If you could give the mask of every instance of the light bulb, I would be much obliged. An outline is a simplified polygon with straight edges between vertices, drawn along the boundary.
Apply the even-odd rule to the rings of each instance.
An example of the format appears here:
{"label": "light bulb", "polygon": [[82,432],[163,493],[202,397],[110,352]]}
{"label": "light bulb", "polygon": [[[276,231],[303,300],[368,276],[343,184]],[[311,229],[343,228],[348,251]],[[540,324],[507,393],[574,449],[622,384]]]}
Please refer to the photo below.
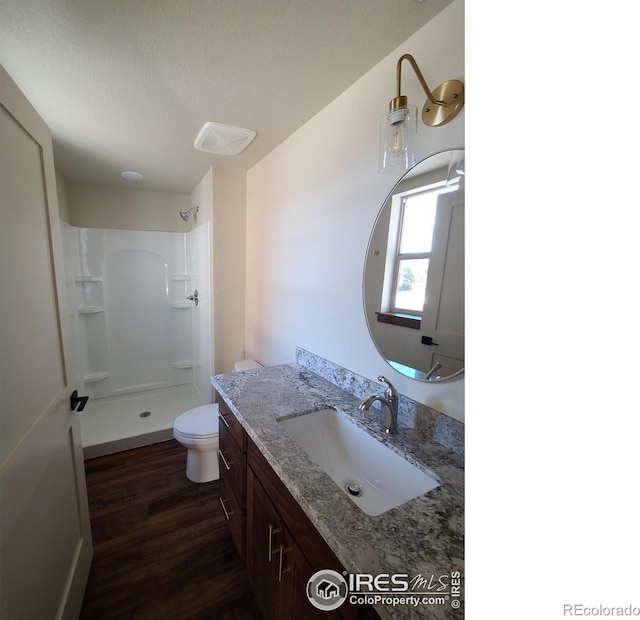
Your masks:
{"label": "light bulb", "polygon": [[391,140],[389,148],[389,156],[397,160],[406,154],[407,150],[405,131],[405,127],[403,122],[399,121],[392,124],[391,131]]}
{"label": "light bulb", "polygon": [[407,170],[415,164],[414,146],[414,138],[416,130],[416,106],[405,106],[385,113],[380,120],[379,153],[379,172],[403,171]]}

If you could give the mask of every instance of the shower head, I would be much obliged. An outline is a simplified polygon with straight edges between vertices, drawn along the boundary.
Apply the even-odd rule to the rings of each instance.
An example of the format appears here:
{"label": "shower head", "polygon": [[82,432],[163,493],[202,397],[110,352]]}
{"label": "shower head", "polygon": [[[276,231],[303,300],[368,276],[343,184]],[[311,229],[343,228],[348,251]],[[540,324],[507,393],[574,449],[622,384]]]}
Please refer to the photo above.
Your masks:
{"label": "shower head", "polygon": [[180,211],[179,214],[183,221],[187,222],[189,219],[189,214],[193,211],[195,210],[194,219],[197,219],[197,214],[199,211],[199,206],[196,206],[184,212]]}

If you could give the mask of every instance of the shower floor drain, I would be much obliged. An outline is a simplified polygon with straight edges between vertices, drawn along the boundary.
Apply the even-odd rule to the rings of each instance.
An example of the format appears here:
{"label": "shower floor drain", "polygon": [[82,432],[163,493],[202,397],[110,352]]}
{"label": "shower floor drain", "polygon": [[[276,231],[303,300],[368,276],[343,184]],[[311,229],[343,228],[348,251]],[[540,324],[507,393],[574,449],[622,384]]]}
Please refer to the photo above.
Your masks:
{"label": "shower floor drain", "polygon": [[139,417],[144,418],[151,416],[151,412],[149,411],[144,411],[139,414]]}

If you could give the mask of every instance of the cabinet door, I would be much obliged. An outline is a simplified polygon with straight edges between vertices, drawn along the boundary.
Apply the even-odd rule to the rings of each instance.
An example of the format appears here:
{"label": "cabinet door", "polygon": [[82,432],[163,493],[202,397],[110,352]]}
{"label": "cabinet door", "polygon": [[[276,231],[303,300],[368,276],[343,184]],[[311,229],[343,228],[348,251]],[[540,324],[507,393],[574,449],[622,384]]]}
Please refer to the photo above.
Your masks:
{"label": "cabinet door", "polygon": [[278,574],[275,560],[278,548],[278,544],[282,542],[283,525],[278,514],[252,470],[248,467],[247,478],[248,499],[247,506],[247,564],[249,576],[253,583],[259,605],[264,617],[273,620],[277,620],[279,605],[277,583]]}
{"label": "cabinet door", "polygon": [[341,615],[336,611],[327,612],[319,610],[310,603],[306,593],[307,582],[315,572],[306,560],[286,528],[283,533],[283,541],[276,551],[276,569],[278,573],[278,603],[279,613],[278,617],[282,620],[298,620],[303,618],[307,620],[341,620]]}
{"label": "cabinet door", "polygon": [[248,534],[247,558],[251,577],[264,615],[270,620],[340,620],[339,612],[327,612],[319,610],[310,603],[306,594],[307,581],[314,572],[292,537],[253,471],[249,467],[248,474],[249,499],[247,512]]}
{"label": "cabinet door", "polygon": [[[284,618],[314,618],[354,620],[359,619],[364,608],[346,602],[335,612],[320,612],[308,602],[306,595],[306,585],[308,580],[317,570],[330,569],[341,572],[343,567],[324,541],[311,522],[278,478],[253,442],[249,440],[247,444],[247,467],[249,480],[248,503],[252,503],[252,487],[259,487],[259,494],[264,495],[274,513],[280,517],[278,523],[286,523],[283,535],[287,537],[285,549],[296,549],[285,554],[285,567],[288,585],[280,591],[278,607],[285,614]],[[277,538],[272,543],[272,550],[276,550],[283,539]],[[283,592],[290,592],[290,598],[283,597]],[[278,616],[270,616],[268,620],[272,620]]]}

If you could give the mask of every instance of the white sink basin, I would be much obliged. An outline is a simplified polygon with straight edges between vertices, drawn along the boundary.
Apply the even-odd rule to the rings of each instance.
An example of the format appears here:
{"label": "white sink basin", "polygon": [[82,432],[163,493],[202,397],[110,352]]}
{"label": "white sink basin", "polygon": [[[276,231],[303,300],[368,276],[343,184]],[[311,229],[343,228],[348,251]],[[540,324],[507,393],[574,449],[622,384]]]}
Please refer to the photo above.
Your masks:
{"label": "white sink basin", "polygon": [[332,408],[299,416],[278,420],[285,430],[318,466],[322,468],[362,511],[373,516],[381,514],[437,487],[438,482],[391,450]]}

